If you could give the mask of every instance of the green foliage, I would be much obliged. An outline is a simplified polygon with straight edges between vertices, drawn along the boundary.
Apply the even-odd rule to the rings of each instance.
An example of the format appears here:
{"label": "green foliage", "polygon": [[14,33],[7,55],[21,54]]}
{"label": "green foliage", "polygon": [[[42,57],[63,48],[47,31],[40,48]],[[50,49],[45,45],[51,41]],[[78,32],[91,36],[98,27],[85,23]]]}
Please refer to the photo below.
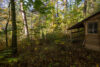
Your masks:
{"label": "green foliage", "polygon": [[47,66],[49,67],[53,67],[52,63],[51,63]]}
{"label": "green foliage", "polygon": [[4,56],[0,56],[0,59],[4,58]]}
{"label": "green foliage", "polygon": [[35,0],[34,4],[34,8],[39,11],[41,6],[43,5],[43,1],[42,3],[41,0]]}
{"label": "green foliage", "polygon": [[5,60],[9,61],[7,62],[9,63],[13,63],[18,62],[18,58],[9,58]]}
{"label": "green foliage", "polygon": [[80,5],[80,2],[83,0],[75,0],[77,5]]}
{"label": "green foliage", "polygon": [[51,7],[46,4],[45,4],[40,0],[35,0],[34,5],[35,10],[41,13],[42,14],[47,14],[50,13],[48,14],[52,13],[50,11]]}

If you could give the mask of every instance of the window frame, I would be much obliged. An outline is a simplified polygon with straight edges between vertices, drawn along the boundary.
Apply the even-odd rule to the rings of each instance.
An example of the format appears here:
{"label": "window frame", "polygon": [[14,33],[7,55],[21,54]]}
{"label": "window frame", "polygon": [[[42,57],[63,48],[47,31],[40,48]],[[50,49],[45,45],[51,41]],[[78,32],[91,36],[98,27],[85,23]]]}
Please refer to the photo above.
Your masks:
{"label": "window frame", "polygon": [[[87,24],[87,33],[90,34],[98,34],[98,22],[90,22]],[[90,33],[89,30],[89,24],[95,24],[96,23],[97,27],[96,27],[97,32],[94,32]],[[92,26],[93,29],[92,30],[96,28],[94,28]]]}

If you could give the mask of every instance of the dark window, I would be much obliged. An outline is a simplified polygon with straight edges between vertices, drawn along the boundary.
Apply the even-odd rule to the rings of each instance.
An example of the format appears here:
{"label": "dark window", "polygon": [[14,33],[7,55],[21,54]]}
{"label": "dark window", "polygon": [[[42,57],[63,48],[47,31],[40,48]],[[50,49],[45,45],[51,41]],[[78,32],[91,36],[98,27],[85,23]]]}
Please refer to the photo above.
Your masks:
{"label": "dark window", "polygon": [[98,26],[97,23],[88,23],[88,33],[97,33],[98,32],[98,28],[97,30]]}

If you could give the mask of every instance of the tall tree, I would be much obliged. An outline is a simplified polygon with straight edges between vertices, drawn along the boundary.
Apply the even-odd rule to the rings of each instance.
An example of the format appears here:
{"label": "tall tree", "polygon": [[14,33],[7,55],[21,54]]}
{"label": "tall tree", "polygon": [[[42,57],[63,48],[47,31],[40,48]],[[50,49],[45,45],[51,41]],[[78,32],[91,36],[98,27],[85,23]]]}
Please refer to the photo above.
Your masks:
{"label": "tall tree", "polygon": [[84,7],[83,11],[84,17],[86,17],[87,11],[87,0],[85,0],[84,3]]}
{"label": "tall tree", "polygon": [[12,44],[13,54],[16,54],[17,52],[17,31],[16,18],[15,5],[15,1],[14,0],[10,0],[11,6],[11,15],[12,27]]}
{"label": "tall tree", "polygon": [[8,17],[5,29],[6,41],[6,47],[8,47],[8,31],[7,31],[10,18],[10,4],[9,2],[8,9]]}
{"label": "tall tree", "polygon": [[[52,21],[51,25],[53,25],[55,21],[55,12],[54,7],[52,10]],[[53,8],[54,6],[55,8],[55,4],[54,0],[50,0],[50,5],[51,3]]]}
{"label": "tall tree", "polygon": [[58,0],[56,0],[57,4],[57,10],[56,8],[57,12],[57,17],[59,17],[58,7],[59,8]]}
{"label": "tall tree", "polygon": [[24,24],[24,28],[25,34],[28,38],[29,36],[28,26],[27,22],[26,13],[24,9],[24,1],[22,0],[20,0],[20,5],[22,16]]}
{"label": "tall tree", "polygon": [[63,5],[64,7],[63,11],[66,12],[67,10],[68,5],[68,1],[67,0],[63,0]]}

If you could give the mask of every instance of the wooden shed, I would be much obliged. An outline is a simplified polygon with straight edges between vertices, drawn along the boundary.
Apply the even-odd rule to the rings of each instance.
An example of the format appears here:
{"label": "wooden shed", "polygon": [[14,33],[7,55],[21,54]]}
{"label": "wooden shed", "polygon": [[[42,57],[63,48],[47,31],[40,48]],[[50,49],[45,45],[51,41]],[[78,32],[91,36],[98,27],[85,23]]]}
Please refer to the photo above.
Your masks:
{"label": "wooden shed", "polygon": [[[75,31],[75,30],[80,30],[83,29],[84,32],[83,34],[84,34],[83,43],[87,49],[88,48],[88,49],[92,49],[92,50],[100,51],[100,11],[86,18],[80,22],[79,22],[71,27],[72,27],[68,28],[68,30],[71,30],[72,31],[71,34],[73,34],[72,32],[73,32],[73,29]],[[79,32],[75,32],[80,34],[80,31]],[[79,36],[80,38],[81,36]],[[72,36],[71,36],[72,37]],[[73,39],[73,38],[72,39]]]}

